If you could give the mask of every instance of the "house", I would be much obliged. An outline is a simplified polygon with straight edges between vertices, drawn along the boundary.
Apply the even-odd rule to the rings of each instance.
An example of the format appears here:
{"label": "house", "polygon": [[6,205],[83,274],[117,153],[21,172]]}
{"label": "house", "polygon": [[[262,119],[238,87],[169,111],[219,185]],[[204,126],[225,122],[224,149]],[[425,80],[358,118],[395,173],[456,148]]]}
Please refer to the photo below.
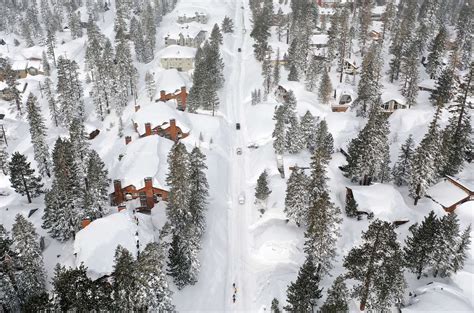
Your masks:
{"label": "house", "polygon": [[358,66],[356,66],[356,64],[355,60],[353,60],[345,59],[344,62],[344,68],[343,66],[344,73],[349,74],[356,74],[357,72]]}
{"label": "house", "polygon": [[196,52],[195,48],[188,47],[176,45],[171,45],[160,51],[160,58],[161,66],[165,69],[175,69],[179,71],[188,71],[194,69],[194,60]]}
{"label": "house", "polygon": [[383,112],[388,113],[393,113],[395,110],[400,109],[406,109],[409,107],[406,105],[406,101],[405,98],[400,95],[397,94],[397,93],[385,92],[381,95],[382,104],[381,105]]}
{"label": "house", "polygon": [[128,201],[136,199],[139,199],[140,203],[139,207],[135,209],[138,211],[149,211],[160,201],[167,201],[168,199],[169,192],[163,189],[153,186],[153,180],[150,176],[144,179],[144,186],[138,189],[133,183],[122,188],[122,184],[121,180],[114,180],[114,191],[109,196],[111,206],[119,206]]}
{"label": "house", "polygon": [[461,180],[450,176],[446,176],[443,180],[429,188],[426,196],[443,207],[444,210],[448,212],[452,212],[460,205],[466,202],[474,200],[474,183]]}
{"label": "house", "polygon": [[198,48],[201,44],[201,43],[205,41],[207,35],[207,31],[200,28],[193,24],[189,24],[179,27],[175,32],[169,32],[164,36],[165,46],[175,45],[191,47]]}
{"label": "house", "polygon": [[337,104],[332,104],[331,107],[332,112],[345,112],[348,110],[355,98],[355,97],[354,93],[350,90],[345,90],[340,93],[339,100],[335,103]]}
{"label": "house", "polygon": [[192,14],[187,15],[186,13],[182,13],[184,14],[178,16],[177,22],[178,24],[182,24],[186,23],[195,22],[203,24],[207,24],[208,20],[208,17],[206,13],[202,12],[195,12],[193,16]]}
{"label": "house", "polygon": [[433,79],[427,79],[422,81],[418,84],[418,87],[421,92],[422,91],[434,92],[436,89],[436,81]]}
{"label": "house", "polygon": [[188,94],[187,87],[189,85],[190,77],[185,73],[179,72],[175,69],[170,69],[159,72],[156,79],[157,91],[158,91],[154,98],[156,102],[163,102],[172,101],[176,103],[175,108],[181,111],[186,111],[186,103]]}
{"label": "house", "polygon": [[[176,119],[170,119],[169,122],[165,122],[153,128],[151,123],[145,123],[145,133],[140,135],[140,137],[144,137],[154,135],[158,135],[165,138],[169,139],[175,142],[181,139],[186,138],[189,134],[189,132],[184,132],[176,123]],[[135,126],[138,132],[138,126],[136,123]]]}
{"label": "house", "polygon": [[170,93],[166,93],[166,91],[164,90],[160,90],[160,95],[159,99],[156,100],[156,102],[166,102],[170,100],[176,100],[177,104],[177,109],[181,111],[185,111],[186,109],[186,102],[188,94],[185,86],[182,86],[182,87],[174,92]]}
{"label": "house", "polygon": [[326,50],[328,46],[329,36],[326,34],[315,34],[317,35],[312,35],[310,39],[310,46],[312,49],[314,55],[326,56]]}

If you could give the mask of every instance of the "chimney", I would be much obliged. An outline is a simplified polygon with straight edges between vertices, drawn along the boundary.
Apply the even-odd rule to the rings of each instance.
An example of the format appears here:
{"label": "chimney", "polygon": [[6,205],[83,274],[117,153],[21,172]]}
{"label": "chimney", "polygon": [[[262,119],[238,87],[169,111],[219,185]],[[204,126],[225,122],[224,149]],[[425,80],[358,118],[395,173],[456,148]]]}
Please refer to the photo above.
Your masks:
{"label": "chimney", "polygon": [[145,183],[145,191],[146,197],[147,209],[152,209],[154,206],[154,201],[153,182],[152,177],[147,177],[144,179]]}
{"label": "chimney", "polygon": [[166,101],[166,95],[165,90],[160,90],[160,100],[165,101]]}
{"label": "chimney", "polygon": [[82,229],[83,229],[88,226],[91,222],[90,218],[87,217],[83,219],[81,225]]}
{"label": "chimney", "polygon": [[145,126],[145,136],[149,136],[153,134],[152,133],[151,123],[146,123]]}
{"label": "chimney", "polygon": [[124,201],[122,189],[121,182],[121,180],[114,180],[114,197],[115,205],[120,205]]}
{"label": "chimney", "polygon": [[132,141],[131,136],[126,136],[125,139],[126,146],[127,145]]}
{"label": "chimney", "polygon": [[188,93],[187,95],[186,87],[184,86],[182,87],[181,88],[180,98],[181,102],[181,110],[184,111],[186,110],[186,104]]}
{"label": "chimney", "polygon": [[135,112],[139,111],[141,107],[139,106],[141,105],[135,105]]}
{"label": "chimney", "polygon": [[178,133],[176,124],[176,120],[174,119],[170,119],[170,121],[169,134],[171,139],[176,142],[177,140],[177,135]]}

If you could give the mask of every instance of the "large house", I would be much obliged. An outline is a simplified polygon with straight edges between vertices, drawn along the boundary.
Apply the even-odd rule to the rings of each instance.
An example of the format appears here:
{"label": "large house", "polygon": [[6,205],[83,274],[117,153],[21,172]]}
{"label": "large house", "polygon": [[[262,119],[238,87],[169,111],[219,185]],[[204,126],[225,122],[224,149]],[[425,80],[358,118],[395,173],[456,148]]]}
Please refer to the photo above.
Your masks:
{"label": "large house", "polygon": [[160,58],[161,66],[165,69],[175,69],[179,71],[188,71],[194,69],[194,62],[196,51],[196,49],[190,47],[175,45],[170,45],[161,51],[160,54],[161,60]]}
{"label": "large house", "polygon": [[446,176],[443,180],[429,188],[427,192],[427,197],[431,199],[435,202],[442,206],[444,210],[448,212],[452,212],[460,205],[468,201],[474,201],[474,184],[449,176]]}
{"label": "large house", "polygon": [[187,25],[179,27],[176,31],[172,32],[168,32],[164,37],[165,44],[166,46],[175,45],[191,47],[198,48],[201,44],[201,43],[205,41],[207,33],[207,31],[200,28],[192,24],[187,24]]}
{"label": "large house", "polygon": [[195,12],[194,15],[190,14],[188,15],[185,13],[182,14],[178,16],[177,23],[182,24],[186,23],[197,22],[203,24],[207,24],[208,20],[208,17],[206,13],[202,12]]}
{"label": "large house", "polygon": [[165,70],[158,73],[156,78],[157,86],[158,93],[154,96],[156,102],[164,102],[173,101],[176,105],[176,109],[182,111],[186,111],[186,103],[188,94],[187,87],[189,84],[189,76],[185,73],[179,72],[175,69],[171,69],[169,70]]}
{"label": "large house", "polygon": [[148,211],[152,209],[157,202],[162,201],[167,201],[169,192],[160,188],[153,186],[153,180],[150,176],[144,179],[144,186],[138,189],[133,183],[122,188],[122,184],[121,180],[114,180],[114,191],[109,195],[110,201],[111,206],[121,206],[127,201],[138,199],[140,200],[140,206],[136,209],[139,211]]}

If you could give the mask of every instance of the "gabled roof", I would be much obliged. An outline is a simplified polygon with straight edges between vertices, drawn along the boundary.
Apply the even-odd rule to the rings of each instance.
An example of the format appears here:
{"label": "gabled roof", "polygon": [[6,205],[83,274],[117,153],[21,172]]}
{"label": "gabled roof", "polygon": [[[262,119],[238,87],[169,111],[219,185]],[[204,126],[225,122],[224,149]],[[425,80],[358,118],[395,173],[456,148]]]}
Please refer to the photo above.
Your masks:
{"label": "gabled roof", "polygon": [[165,125],[167,125],[171,119],[176,119],[176,125],[181,128],[184,133],[189,132],[190,128],[186,124],[181,121],[180,117],[183,113],[177,110],[176,111],[176,106],[171,103],[165,103],[161,102],[157,103],[152,103],[142,106],[132,117],[132,121],[137,124],[139,134],[145,134],[145,124],[150,122],[153,128],[164,124],[164,128],[169,127]]}
{"label": "gabled roof", "polygon": [[196,49],[194,48],[184,46],[174,45],[170,45],[159,52],[160,59],[161,58],[189,58],[194,59],[196,53]]}

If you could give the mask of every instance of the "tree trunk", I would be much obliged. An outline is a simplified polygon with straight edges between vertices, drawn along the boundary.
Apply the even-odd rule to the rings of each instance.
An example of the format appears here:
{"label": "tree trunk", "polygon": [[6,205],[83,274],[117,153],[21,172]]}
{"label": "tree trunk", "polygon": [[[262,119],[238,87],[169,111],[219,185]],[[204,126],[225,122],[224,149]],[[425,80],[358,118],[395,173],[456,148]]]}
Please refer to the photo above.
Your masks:
{"label": "tree trunk", "polygon": [[22,180],[26,195],[27,195],[28,203],[32,203],[31,197],[28,188],[25,177],[24,176],[23,174],[22,176]]}

